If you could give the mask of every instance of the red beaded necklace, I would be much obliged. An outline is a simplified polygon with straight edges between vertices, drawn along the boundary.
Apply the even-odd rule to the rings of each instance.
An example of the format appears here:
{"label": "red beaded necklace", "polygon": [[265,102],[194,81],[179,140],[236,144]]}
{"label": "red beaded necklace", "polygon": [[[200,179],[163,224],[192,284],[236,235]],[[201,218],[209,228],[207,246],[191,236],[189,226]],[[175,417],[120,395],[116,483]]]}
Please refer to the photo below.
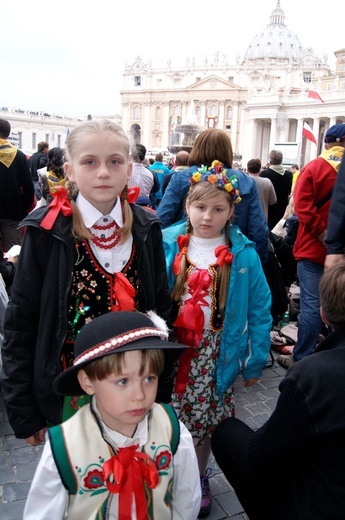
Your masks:
{"label": "red beaded necklace", "polygon": [[[120,228],[115,221],[108,224],[103,226],[97,225],[93,225],[91,229],[92,239],[93,244],[103,249],[110,249],[114,247],[121,239],[121,235],[116,232]],[[98,236],[92,233],[92,229],[99,230],[103,231],[104,230],[110,229],[115,226],[115,230],[111,235],[107,237],[103,236]]]}
{"label": "red beaded necklace", "polygon": [[110,229],[115,226],[116,226],[116,223],[114,219],[113,221],[108,224],[103,226],[94,224],[92,227],[93,229],[100,230],[105,230]]}

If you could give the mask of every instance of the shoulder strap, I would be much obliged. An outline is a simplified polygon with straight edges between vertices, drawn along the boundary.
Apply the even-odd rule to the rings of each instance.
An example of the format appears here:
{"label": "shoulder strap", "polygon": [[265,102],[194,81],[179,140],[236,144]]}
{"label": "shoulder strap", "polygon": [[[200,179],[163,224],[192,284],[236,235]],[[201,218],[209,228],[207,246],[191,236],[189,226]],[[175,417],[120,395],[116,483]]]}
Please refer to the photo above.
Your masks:
{"label": "shoulder strap", "polygon": [[331,199],[333,191],[332,189],[328,194],[323,197],[317,204],[316,202],[316,207],[319,208],[323,206],[327,201]]}
{"label": "shoulder strap", "polygon": [[171,405],[163,403],[159,403],[163,407],[167,414],[170,420],[172,428],[172,432],[170,444],[171,450],[174,456],[176,452],[179,444],[180,438],[180,427],[178,419],[176,413],[174,409]]}
{"label": "shoulder strap", "polygon": [[70,463],[69,458],[64,440],[64,437],[61,425],[57,425],[49,429],[48,431],[53,457],[60,476],[62,482],[64,486],[69,492],[71,494],[76,494],[77,490],[77,483],[73,472]]}

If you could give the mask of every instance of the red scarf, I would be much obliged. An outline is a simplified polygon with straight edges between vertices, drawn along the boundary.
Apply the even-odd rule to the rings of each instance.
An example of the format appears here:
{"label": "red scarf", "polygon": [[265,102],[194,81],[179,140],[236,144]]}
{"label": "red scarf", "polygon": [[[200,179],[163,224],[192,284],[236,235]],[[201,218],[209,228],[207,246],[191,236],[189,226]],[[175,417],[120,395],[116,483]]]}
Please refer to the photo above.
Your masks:
{"label": "red scarf", "polygon": [[119,448],[118,453],[103,464],[103,474],[106,485],[109,492],[114,494],[119,493],[119,520],[132,520],[132,495],[134,494],[136,509],[137,520],[148,520],[147,502],[145,492],[145,483],[149,488],[153,489],[157,486],[159,478],[157,469],[155,465],[148,455],[137,450],[138,446],[132,446],[125,448]]}

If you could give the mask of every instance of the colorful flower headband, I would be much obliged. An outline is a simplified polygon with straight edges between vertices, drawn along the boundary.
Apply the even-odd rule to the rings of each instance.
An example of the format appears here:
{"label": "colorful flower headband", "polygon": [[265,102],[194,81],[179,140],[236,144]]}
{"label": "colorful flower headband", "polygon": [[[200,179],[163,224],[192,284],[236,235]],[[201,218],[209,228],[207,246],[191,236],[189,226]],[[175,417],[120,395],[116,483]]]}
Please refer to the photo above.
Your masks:
{"label": "colorful flower headband", "polygon": [[190,187],[201,181],[206,181],[219,187],[223,189],[229,193],[234,203],[237,203],[241,201],[240,194],[238,188],[238,178],[234,175],[228,178],[226,174],[228,170],[224,168],[223,163],[217,160],[212,162],[211,167],[203,166],[196,171],[192,176],[189,181]]}

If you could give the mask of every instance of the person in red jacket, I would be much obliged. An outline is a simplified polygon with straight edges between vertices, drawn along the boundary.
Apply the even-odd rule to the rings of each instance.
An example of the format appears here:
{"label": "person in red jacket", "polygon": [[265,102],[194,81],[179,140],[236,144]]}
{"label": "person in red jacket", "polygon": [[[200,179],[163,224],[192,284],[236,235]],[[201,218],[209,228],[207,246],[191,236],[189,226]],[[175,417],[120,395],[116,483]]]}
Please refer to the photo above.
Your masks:
{"label": "person in red jacket", "polygon": [[323,273],[326,254],[325,241],[331,197],[344,152],[345,140],[345,124],[336,124],[329,128],[325,135],[325,149],[318,158],[308,163],[302,170],[297,180],[294,190],[294,209],[299,221],[298,233],[293,251],[297,264],[297,274],[300,285],[300,313],[298,317],[298,338],[292,355],[282,355],[278,357],[278,361],[282,366],[286,367],[310,354],[316,346],[322,325],[320,310],[319,283]]}

